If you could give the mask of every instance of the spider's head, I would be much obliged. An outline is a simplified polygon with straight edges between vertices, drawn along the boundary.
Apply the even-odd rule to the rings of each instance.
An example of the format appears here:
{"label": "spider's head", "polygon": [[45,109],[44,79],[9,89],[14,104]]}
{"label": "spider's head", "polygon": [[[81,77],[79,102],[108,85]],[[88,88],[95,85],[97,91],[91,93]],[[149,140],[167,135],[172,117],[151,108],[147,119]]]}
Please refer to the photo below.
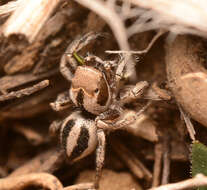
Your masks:
{"label": "spider's head", "polygon": [[70,90],[70,96],[74,104],[79,107],[82,107],[87,111],[93,114],[98,115],[103,112],[108,108],[111,101],[111,93],[109,85],[103,72],[91,66],[87,66],[83,65],[85,66],[78,66],[73,77]]}

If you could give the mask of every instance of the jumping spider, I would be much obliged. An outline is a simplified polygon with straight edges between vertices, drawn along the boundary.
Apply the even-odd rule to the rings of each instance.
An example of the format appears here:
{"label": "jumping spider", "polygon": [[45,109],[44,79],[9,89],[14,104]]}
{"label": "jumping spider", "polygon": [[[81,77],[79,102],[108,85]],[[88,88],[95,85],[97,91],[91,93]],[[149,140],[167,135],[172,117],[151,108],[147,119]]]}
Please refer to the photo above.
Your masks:
{"label": "jumping spider", "polygon": [[56,131],[59,127],[60,131],[60,142],[68,157],[72,161],[76,161],[86,156],[96,149],[96,175],[93,188],[98,189],[100,176],[104,161],[105,149],[105,131],[115,130],[126,126],[137,119],[133,117],[122,119],[121,115],[125,111],[124,106],[127,103],[133,102],[142,95],[144,89],[148,88],[148,83],[145,81],[140,82],[135,85],[127,85],[123,86],[121,81],[124,77],[124,70],[125,62],[124,58],[119,61],[103,61],[98,57],[93,55],[89,55],[84,58],[79,57],[77,54],[81,49],[99,36],[99,34],[89,33],[75,40],[70,44],[66,51],[67,52],[62,58],[60,64],[60,70],[62,74],[67,80],[71,82],[71,86],[68,92],[61,93],[55,102],[51,103],[52,108],[57,111],[65,109],[72,104],[81,109],[83,111],[75,111],[64,120],[64,121],[52,126],[51,130]]}

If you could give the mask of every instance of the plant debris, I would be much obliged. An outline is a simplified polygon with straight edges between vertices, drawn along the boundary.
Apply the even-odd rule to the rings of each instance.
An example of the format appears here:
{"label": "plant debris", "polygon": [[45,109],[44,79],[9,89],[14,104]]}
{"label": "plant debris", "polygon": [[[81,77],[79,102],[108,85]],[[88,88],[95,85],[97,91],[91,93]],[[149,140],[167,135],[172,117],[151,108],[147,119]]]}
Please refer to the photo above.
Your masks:
{"label": "plant debris", "polygon": [[[24,190],[28,189],[41,190],[99,189],[119,189],[123,190],[132,189],[140,190],[145,189],[157,190],[174,189],[178,190],[196,188],[207,186],[206,166],[202,165],[202,160],[207,159],[200,149],[205,149],[207,132],[206,63],[206,17],[207,13],[205,9],[207,4],[204,0],[192,1],[150,0],[146,1],[138,0],[43,0],[37,1],[29,0],[0,1],[0,154],[0,190]],[[89,155],[77,161],[70,160],[70,154],[84,156],[84,150],[95,145],[95,138],[99,147]],[[97,74],[92,77],[89,84],[88,75],[92,69]],[[105,110],[104,102],[109,96],[112,100],[107,105]],[[190,172],[190,161],[193,165],[193,177]],[[80,121],[86,125],[78,128]],[[84,98],[88,98],[91,103],[86,103]],[[74,124],[67,120],[72,117]],[[68,153],[73,147],[74,153]],[[198,140],[203,147],[198,146]],[[78,117],[73,118],[76,113]]]}

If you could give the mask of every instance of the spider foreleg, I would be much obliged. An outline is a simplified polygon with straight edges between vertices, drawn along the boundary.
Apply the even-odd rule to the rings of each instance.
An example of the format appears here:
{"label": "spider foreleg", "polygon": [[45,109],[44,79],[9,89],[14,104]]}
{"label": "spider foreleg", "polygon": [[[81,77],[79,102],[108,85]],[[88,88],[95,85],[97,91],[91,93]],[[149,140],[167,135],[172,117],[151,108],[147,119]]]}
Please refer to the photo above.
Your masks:
{"label": "spider foreleg", "polygon": [[131,102],[137,99],[142,95],[144,91],[149,85],[147,81],[140,81],[142,82],[138,82],[135,86],[126,86],[120,93],[120,100],[122,104],[130,103]]}
{"label": "spider foreleg", "polygon": [[58,111],[59,111],[69,108],[72,104],[72,102],[70,98],[69,93],[70,92],[67,91],[60,93],[55,101],[55,102],[50,103],[50,107],[51,106],[53,110]]}
{"label": "spider foreleg", "polygon": [[103,130],[102,129],[98,129],[97,133],[98,139],[98,146],[96,152],[96,172],[94,184],[95,189],[98,189],[102,170],[104,164],[105,154],[105,134]]}

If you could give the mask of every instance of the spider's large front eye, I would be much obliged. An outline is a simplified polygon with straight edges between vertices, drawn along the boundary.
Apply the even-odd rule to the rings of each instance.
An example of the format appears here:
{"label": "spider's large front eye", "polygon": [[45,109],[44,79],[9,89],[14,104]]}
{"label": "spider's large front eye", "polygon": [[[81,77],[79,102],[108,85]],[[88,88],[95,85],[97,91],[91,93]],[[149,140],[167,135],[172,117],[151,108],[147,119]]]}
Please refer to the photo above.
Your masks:
{"label": "spider's large front eye", "polygon": [[96,93],[100,92],[99,91],[99,89],[97,88],[93,91]]}

